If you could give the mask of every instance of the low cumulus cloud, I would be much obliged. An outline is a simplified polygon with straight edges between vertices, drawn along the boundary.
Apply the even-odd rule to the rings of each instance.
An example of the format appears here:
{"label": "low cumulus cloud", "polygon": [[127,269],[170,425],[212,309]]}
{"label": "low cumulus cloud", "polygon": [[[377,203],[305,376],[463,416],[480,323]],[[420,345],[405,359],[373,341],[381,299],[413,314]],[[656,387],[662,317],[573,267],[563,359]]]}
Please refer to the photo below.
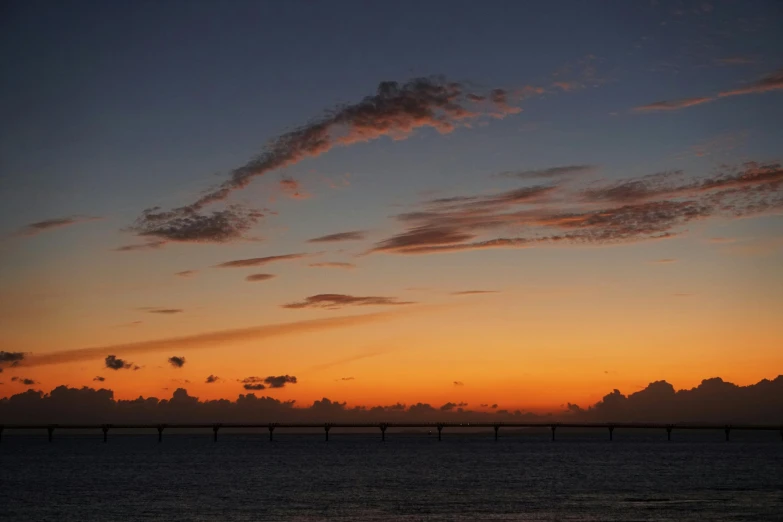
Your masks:
{"label": "low cumulus cloud", "polygon": [[243,259],[224,262],[214,266],[216,268],[240,268],[255,267],[265,265],[269,263],[282,261],[295,260],[308,256],[304,253],[293,253],[295,254],[290,254]]}
{"label": "low cumulus cloud", "polygon": [[40,384],[32,379],[15,376],[11,378],[12,383],[13,382],[17,382],[26,386],[32,386],[38,384]]}
{"label": "low cumulus cloud", "polygon": [[98,220],[100,218],[93,216],[74,215],[66,217],[49,219],[28,224],[22,228],[17,233],[18,235],[27,237],[34,236],[40,233],[69,226],[76,224]]}
{"label": "low cumulus cloud", "polygon": [[218,382],[220,379],[218,376],[211,374],[206,378],[205,382],[206,384],[210,384]]}
{"label": "low cumulus cloud", "polygon": [[443,405],[440,407],[440,411],[449,411],[466,407],[469,404],[462,402],[458,403],[448,402],[447,403]]}
{"label": "low cumulus cloud", "polygon": [[0,351],[0,366],[5,365],[15,365],[21,361],[25,359],[25,352],[14,352]]}
{"label": "low cumulus cloud", "polygon": [[564,244],[585,244],[602,245],[670,238],[683,233],[688,223],[716,218],[728,219],[770,214],[783,210],[783,169],[780,164],[749,162],[737,167],[724,167],[708,177],[688,177],[681,171],[672,171],[615,181],[593,183],[583,186],[557,184],[529,187],[493,194],[457,196],[426,201],[416,210],[397,215],[396,220],[404,230],[376,243],[370,253],[425,254],[496,248],[520,248]]}
{"label": "low cumulus cloud", "polygon": [[281,388],[288,384],[297,384],[297,379],[295,376],[283,375],[281,376],[269,376],[264,379],[264,383],[268,385],[271,388]]}
{"label": "low cumulus cloud", "polygon": [[308,242],[313,243],[335,242],[359,240],[365,239],[366,235],[366,231],[349,231],[347,232],[343,232],[331,234],[310,239]]}
{"label": "low cumulus cloud", "polygon": [[119,358],[114,355],[108,355],[105,359],[105,367],[112,370],[130,369],[134,366],[133,363],[127,361]]}
{"label": "low cumulus cloud", "polygon": [[182,368],[185,364],[186,362],[186,358],[182,356],[172,356],[167,359],[169,363],[172,367],[178,368]]}
{"label": "low cumulus cloud", "polygon": [[306,298],[302,301],[285,304],[281,307],[292,309],[314,308],[333,309],[338,309],[347,306],[377,306],[414,304],[414,302],[408,301],[400,301],[395,297],[369,296],[355,296],[343,294],[317,294]]}
{"label": "low cumulus cloud", "polygon": [[245,277],[245,280],[249,282],[259,282],[269,280],[277,276],[273,275],[275,274],[260,273],[256,274],[252,274]]}
{"label": "low cumulus cloud", "polygon": [[[491,411],[474,411],[467,409],[468,404],[449,402],[438,408],[422,401],[409,405],[400,404],[352,407],[345,403],[324,398],[314,401],[310,405],[298,406],[294,400],[281,401],[272,397],[240,394],[234,402],[225,399],[201,401],[179,387],[168,400],[145,396],[130,400],[115,400],[113,390],[59,386],[46,393],[32,389],[0,400],[0,418],[7,423],[181,423],[248,422],[253,419],[263,422],[352,422],[356,423],[383,422],[543,422],[603,422],[718,423],[779,424],[783,403],[783,375],[771,380],[764,379],[755,384],[740,386],[717,378],[705,379],[695,388],[677,390],[666,381],[656,381],[641,390],[627,395],[617,390],[611,391],[595,404],[585,407],[570,403],[561,410],[539,415],[530,412],[499,410],[496,403],[490,406]],[[263,385],[264,379],[256,377],[249,384]]]}
{"label": "low cumulus cloud", "polygon": [[97,376],[93,378],[93,381],[102,382],[104,382],[106,380],[105,377],[99,376]]}
{"label": "low cumulus cloud", "polygon": [[325,153],[335,147],[367,142],[386,136],[397,140],[406,138],[419,128],[430,127],[443,134],[451,132],[459,125],[483,116],[501,118],[521,111],[511,100],[517,95],[501,89],[494,89],[485,94],[471,92],[466,86],[438,77],[412,79],[405,83],[386,81],[380,83],[375,94],[366,97],[358,103],[342,105],[298,128],[274,138],[262,152],[246,163],[232,170],[226,180],[191,203],[171,210],[163,210],[156,207],[143,212],[131,229],[140,236],[169,241],[215,242],[220,243],[241,238],[262,216],[259,212],[234,205],[226,209],[204,213],[205,207],[226,200],[232,192],[246,188],[255,178]]}
{"label": "low cumulus cloud", "polygon": [[313,263],[309,264],[310,267],[321,268],[331,268],[348,269],[348,270],[356,268],[356,264],[345,262],[320,262],[318,263]]}
{"label": "low cumulus cloud", "polygon": [[252,377],[248,377],[239,381],[239,382],[243,384],[243,388],[246,390],[253,390],[257,391],[266,389],[266,385],[264,383],[264,379],[254,376]]}
{"label": "low cumulus cloud", "polygon": [[263,378],[255,376],[245,378],[239,381],[246,390],[263,390],[268,388],[273,389],[282,388],[286,386],[286,384],[296,384],[298,379],[294,376],[286,375],[280,376],[270,376]]}
{"label": "low cumulus cloud", "polygon": [[743,95],[763,93],[776,90],[783,89],[783,69],[779,69],[757,80],[748,83],[742,86],[722,91],[714,95],[673,100],[666,100],[644,105],[634,108],[635,112],[671,111],[715,101],[723,98]]}

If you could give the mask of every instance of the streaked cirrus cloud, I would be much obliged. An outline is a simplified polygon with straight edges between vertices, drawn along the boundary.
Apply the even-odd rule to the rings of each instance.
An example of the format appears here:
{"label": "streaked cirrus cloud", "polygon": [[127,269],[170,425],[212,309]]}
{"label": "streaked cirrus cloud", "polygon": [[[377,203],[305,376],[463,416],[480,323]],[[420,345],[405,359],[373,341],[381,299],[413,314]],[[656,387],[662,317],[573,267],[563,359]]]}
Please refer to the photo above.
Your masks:
{"label": "streaked cirrus cloud", "polygon": [[563,185],[534,186],[493,195],[459,196],[425,201],[418,210],[395,216],[403,230],[376,243],[370,251],[403,254],[422,254],[496,248],[519,248],[559,244],[608,244],[668,238],[683,233],[688,223],[717,217],[734,218],[754,216],[783,210],[783,168],[777,163],[764,164],[749,162],[734,168],[726,167],[711,176],[699,178],[687,177],[680,170],[611,182],[605,182],[582,187]]}
{"label": "streaked cirrus cloud", "polygon": [[636,107],[633,110],[637,112],[647,112],[676,110],[718,100],[719,99],[734,96],[763,93],[775,90],[783,89],[783,69],[779,69],[757,80],[750,82],[745,85],[719,92],[715,95],[680,99],[674,100],[664,100]]}
{"label": "streaked cirrus cloud", "polygon": [[304,253],[293,253],[295,254],[290,254],[251,258],[228,261],[213,266],[216,268],[241,268],[261,266],[272,262],[292,260],[302,258],[308,255]]}
{"label": "streaked cirrus cloud", "polygon": [[352,231],[336,233],[318,237],[307,240],[311,243],[330,242],[335,242],[357,240],[365,239],[367,232],[359,230],[360,231]]}
{"label": "streaked cirrus cloud", "polygon": [[389,81],[381,82],[375,94],[366,97],[357,103],[339,106],[307,124],[274,138],[265,149],[248,162],[232,170],[226,180],[191,203],[171,210],[164,210],[157,207],[146,209],[131,228],[139,236],[178,242],[203,242],[222,243],[240,238],[257,223],[262,216],[259,212],[234,205],[224,210],[201,213],[206,206],[225,201],[232,192],[246,188],[253,179],[276,170],[325,153],[335,147],[354,145],[387,136],[397,140],[406,138],[417,129],[428,127],[443,133],[450,133],[463,122],[485,116],[500,118],[520,112],[519,108],[512,105],[514,94],[502,89],[493,89],[486,93],[474,93],[465,86],[441,77],[414,78],[404,83]]}
{"label": "streaked cirrus cloud", "polygon": [[73,225],[102,219],[96,216],[76,215],[64,217],[48,219],[28,224],[21,228],[16,235],[30,237],[48,231]]}

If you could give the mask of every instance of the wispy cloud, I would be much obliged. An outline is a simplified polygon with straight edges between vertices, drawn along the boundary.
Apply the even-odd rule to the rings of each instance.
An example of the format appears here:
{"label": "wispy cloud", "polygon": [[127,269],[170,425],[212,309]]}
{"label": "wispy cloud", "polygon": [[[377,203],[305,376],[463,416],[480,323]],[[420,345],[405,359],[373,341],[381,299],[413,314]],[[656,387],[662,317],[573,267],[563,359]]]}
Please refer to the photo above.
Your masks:
{"label": "wispy cloud", "polygon": [[659,264],[669,264],[677,262],[677,259],[671,258],[663,258],[665,259],[660,259],[653,261],[652,262],[652,263]]}
{"label": "wispy cloud", "polygon": [[246,276],[245,280],[249,282],[259,282],[268,280],[277,277],[273,274],[259,273],[257,274],[253,274]]}
{"label": "wispy cloud", "polygon": [[184,313],[184,309],[166,308],[156,308],[147,310],[148,313],[166,315],[171,315],[175,314]]}
{"label": "wispy cloud", "polygon": [[279,181],[279,186],[280,188],[286,196],[292,199],[308,199],[311,195],[304,191],[300,182],[291,178],[284,178]]}
{"label": "wispy cloud", "polygon": [[92,216],[76,215],[66,217],[49,219],[28,224],[19,230],[17,234],[21,236],[33,236],[38,234],[44,232],[76,224],[98,220],[102,218]]}
{"label": "wispy cloud", "polygon": [[161,248],[167,243],[164,241],[148,241],[143,243],[124,245],[113,249],[113,251],[120,252],[140,251],[149,250],[156,250]]}
{"label": "wispy cloud", "polygon": [[174,274],[179,277],[188,278],[194,276],[198,273],[198,270],[184,270],[186,271],[181,271]]}
{"label": "wispy cloud", "polygon": [[281,336],[322,331],[389,320],[401,316],[402,311],[388,311],[384,312],[264,325],[246,328],[215,331],[186,336],[156,339],[139,342],[90,347],[39,354],[28,355],[19,365],[31,367],[35,366],[83,361],[103,358],[115,353],[131,354],[164,352],[172,350],[183,350],[211,348],[237,342],[259,341]]}
{"label": "wispy cloud", "polygon": [[394,297],[368,296],[356,296],[341,294],[317,294],[306,298],[302,301],[281,305],[285,308],[293,309],[312,308],[337,309],[346,306],[372,306],[399,305],[414,304],[414,302],[404,301],[399,301]]}
{"label": "wispy cloud", "polygon": [[541,169],[503,172],[499,174],[500,177],[524,179],[549,178],[565,178],[594,173],[597,167],[593,165],[568,165],[566,166],[558,166]]}
{"label": "wispy cloud", "polygon": [[299,259],[308,255],[304,253],[294,253],[296,254],[291,254],[271,256],[243,259],[224,262],[214,266],[216,268],[241,268],[261,266],[273,262]]}
{"label": "wispy cloud", "polygon": [[716,100],[714,97],[694,97],[672,100],[667,100],[659,101],[636,107],[632,110],[638,112],[671,111],[702,104]]}
{"label": "wispy cloud", "polygon": [[719,65],[749,65],[757,63],[757,61],[755,58],[743,56],[730,56],[727,57],[715,59],[715,63]]}
{"label": "wispy cloud", "polygon": [[394,139],[404,139],[417,129],[429,126],[442,133],[450,133],[462,122],[485,116],[502,117],[520,112],[519,108],[512,105],[513,94],[501,89],[494,89],[484,95],[472,93],[463,85],[437,77],[413,79],[403,84],[387,81],[379,84],[376,94],[365,98],[357,103],[340,106],[305,125],[275,138],[258,156],[231,171],[227,180],[190,204],[168,211],[157,208],[147,209],[132,227],[139,236],[159,238],[168,241],[225,242],[239,238],[263,217],[258,213],[235,206],[207,214],[199,214],[205,207],[225,200],[232,192],[245,188],[255,178],[276,170],[325,153],[335,147],[352,145],[388,136]]}
{"label": "wispy cloud", "polygon": [[351,231],[345,232],[331,234],[314,238],[307,241],[311,243],[330,242],[335,242],[356,240],[360,240],[365,239],[366,235],[366,231]]}
{"label": "wispy cloud", "polygon": [[780,69],[757,80],[740,87],[735,88],[722,91],[715,95],[662,101],[640,106],[633,109],[634,111],[639,112],[668,111],[680,109],[718,100],[719,99],[734,96],[763,93],[776,90],[783,89],[783,69]]}
{"label": "wispy cloud", "polygon": [[451,295],[460,296],[472,295],[489,294],[493,294],[499,292],[496,290],[465,290],[459,291],[451,292]]}
{"label": "wispy cloud", "polygon": [[219,381],[220,379],[218,376],[211,374],[205,379],[205,383],[207,384],[211,384]]}
{"label": "wispy cloud", "polygon": [[404,254],[423,254],[497,248],[517,248],[561,244],[608,244],[669,238],[684,232],[684,226],[689,222],[717,217],[734,218],[783,211],[783,169],[780,165],[750,162],[735,168],[725,167],[709,177],[687,178],[680,170],[613,182],[594,183],[582,188],[569,185],[530,187],[494,195],[448,197],[424,202],[421,209],[396,216],[397,221],[404,227],[402,231],[375,244],[371,251]]}
{"label": "wispy cloud", "polygon": [[348,269],[352,269],[356,268],[356,265],[352,263],[342,262],[321,262],[317,263],[313,263],[309,264],[310,267],[323,268],[333,268]]}
{"label": "wispy cloud", "polygon": [[752,82],[744,86],[724,91],[718,94],[719,97],[724,97],[768,92],[775,90],[783,89],[783,69],[780,69],[756,81]]}

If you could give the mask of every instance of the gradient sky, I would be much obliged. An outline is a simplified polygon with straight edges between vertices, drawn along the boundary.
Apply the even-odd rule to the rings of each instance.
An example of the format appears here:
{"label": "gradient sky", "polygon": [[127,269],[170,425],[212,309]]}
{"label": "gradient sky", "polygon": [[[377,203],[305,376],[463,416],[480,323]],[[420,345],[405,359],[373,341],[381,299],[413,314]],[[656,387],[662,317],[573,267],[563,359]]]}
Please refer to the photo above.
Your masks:
{"label": "gradient sky", "polygon": [[[630,393],[659,378],[687,388],[715,375],[745,385],[783,370],[783,148],[783,41],[780,36],[783,8],[778,1],[660,2],[335,2],[5,2],[0,9],[0,351],[26,354],[17,366],[2,362],[0,397],[60,385],[111,387],[117,397],[167,396],[179,386],[202,398],[237,398],[249,376],[296,375],[297,383],[257,392],[307,403],[324,396],[354,405],[450,401],[543,411],[570,402],[589,405],[615,387]],[[290,256],[240,268],[218,264],[270,256]],[[380,82],[400,82],[383,101],[376,95]],[[131,366],[117,370],[106,367],[105,357],[113,354]],[[227,192],[201,206],[196,201],[222,187]],[[167,361],[172,355],[186,358],[180,369]],[[317,130],[318,146],[301,137]]]}

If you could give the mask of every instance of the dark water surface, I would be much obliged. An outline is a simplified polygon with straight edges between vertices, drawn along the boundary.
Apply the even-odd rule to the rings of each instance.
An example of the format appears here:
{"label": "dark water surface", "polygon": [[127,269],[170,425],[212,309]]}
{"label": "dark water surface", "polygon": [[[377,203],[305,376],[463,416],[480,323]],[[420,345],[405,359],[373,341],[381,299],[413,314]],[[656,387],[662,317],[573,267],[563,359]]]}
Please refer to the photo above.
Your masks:
{"label": "dark water surface", "polygon": [[434,436],[388,433],[385,444],[374,434],[343,434],[332,431],[328,444],[321,435],[275,433],[276,441],[270,444],[266,434],[222,434],[215,444],[210,434],[166,434],[159,445],[156,433],[129,435],[110,434],[107,445],[99,435],[70,435],[56,432],[52,444],[44,436],[4,434],[0,447],[0,519],[18,521],[251,521],[340,519],[345,521],[450,520],[672,520],[733,521],[783,520],[783,443],[777,433],[732,435],[732,442],[723,442],[723,433],[675,435],[676,440],[666,443],[665,434],[616,435],[613,443],[603,434],[558,434],[558,442],[550,442],[546,433],[509,434],[494,443],[491,434],[448,434],[441,443]]}

